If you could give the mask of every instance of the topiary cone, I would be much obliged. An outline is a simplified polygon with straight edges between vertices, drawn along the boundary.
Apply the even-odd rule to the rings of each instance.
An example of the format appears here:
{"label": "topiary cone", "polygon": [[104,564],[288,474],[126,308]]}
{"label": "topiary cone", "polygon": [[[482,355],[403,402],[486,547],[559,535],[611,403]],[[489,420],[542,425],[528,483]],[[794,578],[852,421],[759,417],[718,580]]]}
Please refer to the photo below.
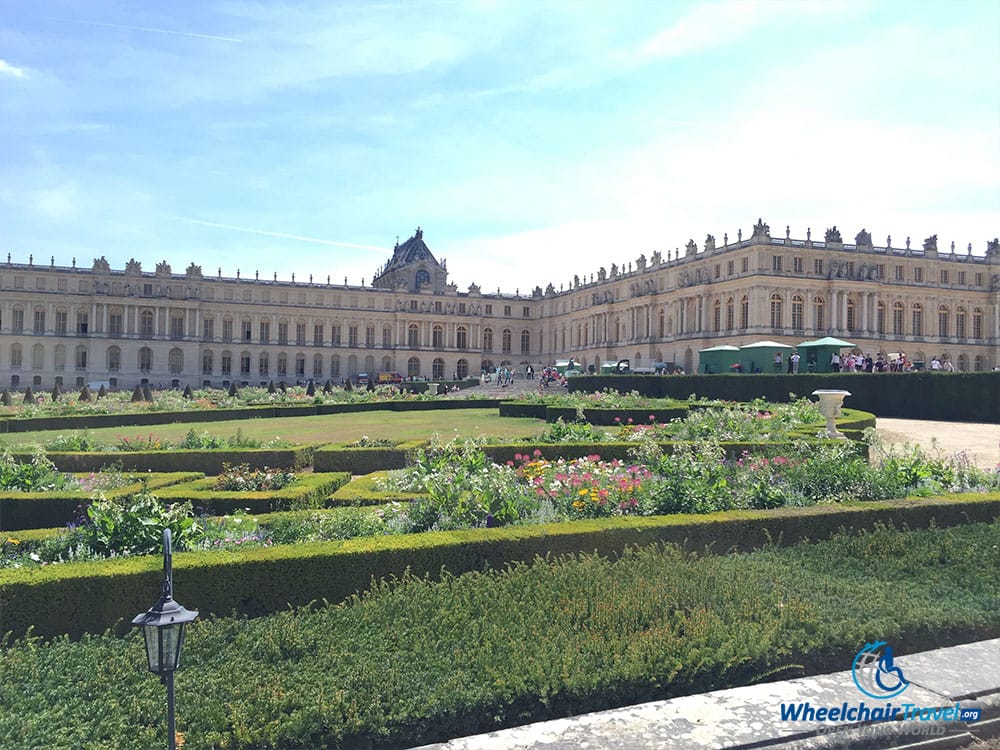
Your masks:
{"label": "topiary cone", "polygon": [[23,402],[25,404],[31,404],[35,403],[35,400],[32,389],[29,385],[25,392]]}
{"label": "topiary cone", "polygon": [[107,391],[104,385],[102,384],[99,389],[97,396],[98,400],[99,399],[106,397],[107,393]]}
{"label": "topiary cone", "polygon": [[143,399],[148,402],[153,402],[153,397],[152,392],[150,386],[147,384],[143,384],[142,391]]}
{"label": "topiary cone", "polygon": [[12,406],[12,398],[9,390],[5,388],[0,396],[0,402],[5,406]]}
{"label": "topiary cone", "polygon": [[316,391],[314,382],[313,380],[309,380],[306,391],[306,395],[311,397],[314,396]]}
{"label": "topiary cone", "polygon": [[274,395],[277,391],[277,390],[274,384],[273,380],[272,380],[270,381],[269,382],[268,389],[268,393]]}
{"label": "topiary cone", "polygon": [[78,397],[78,401],[83,402],[89,402],[93,399],[90,391],[88,387],[84,385],[80,392]]}
{"label": "topiary cone", "polygon": [[229,397],[234,397],[238,395],[238,388],[234,380],[230,385],[228,393]]}
{"label": "topiary cone", "polygon": [[184,399],[193,399],[193,392],[189,384],[185,388],[182,395]]}
{"label": "topiary cone", "polygon": [[143,391],[141,385],[136,385],[130,400],[131,402],[135,403],[143,401]]}

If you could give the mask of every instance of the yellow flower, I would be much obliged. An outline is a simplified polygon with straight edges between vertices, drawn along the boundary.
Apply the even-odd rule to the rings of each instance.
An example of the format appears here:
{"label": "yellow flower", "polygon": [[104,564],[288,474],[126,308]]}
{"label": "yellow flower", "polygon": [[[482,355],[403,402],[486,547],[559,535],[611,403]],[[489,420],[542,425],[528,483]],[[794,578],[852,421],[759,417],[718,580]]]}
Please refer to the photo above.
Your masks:
{"label": "yellow flower", "polygon": [[578,492],[580,496],[585,496],[589,494],[589,490],[587,489],[582,489]]}
{"label": "yellow flower", "polygon": [[7,543],[14,544],[20,544],[19,540],[12,538],[8,537],[6,540]]}
{"label": "yellow flower", "polygon": [[573,503],[573,507],[577,510],[583,510],[586,506],[585,502],[580,501],[576,501]]}

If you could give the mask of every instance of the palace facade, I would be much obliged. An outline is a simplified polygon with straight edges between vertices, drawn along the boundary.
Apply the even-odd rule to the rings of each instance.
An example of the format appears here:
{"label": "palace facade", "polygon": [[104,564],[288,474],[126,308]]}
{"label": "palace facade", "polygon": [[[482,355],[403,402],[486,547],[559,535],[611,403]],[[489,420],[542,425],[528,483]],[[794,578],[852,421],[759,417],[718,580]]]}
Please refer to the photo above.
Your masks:
{"label": "palace facade", "polygon": [[599,370],[600,364],[629,358],[634,369],[671,361],[693,373],[701,349],[723,344],[744,344],[764,339],[793,344],[830,335],[851,340],[865,354],[905,351],[909,360],[950,359],[959,371],[989,370],[1000,365],[1000,242],[989,241],[985,256],[938,247],[934,236],[915,246],[876,245],[863,229],[849,245],[834,226],[820,240],[773,237],[768,226],[759,220],[749,239],[690,241],[683,252],[640,256],[623,267],[602,268],[589,278],[576,277],[563,289],[536,287],[530,295],[486,294],[476,285],[460,292],[425,243],[421,229],[397,248],[367,287],[325,282],[210,276],[193,263],[178,275],[165,260],[146,272],[136,259],[117,271],[102,257],[88,267],[24,264],[0,263],[0,383],[3,387],[68,388],[99,382],[126,389],[142,383],[166,387],[342,380],[364,372],[386,371],[433,379],[462,378],[501,366],[540,365],[570,358]]}

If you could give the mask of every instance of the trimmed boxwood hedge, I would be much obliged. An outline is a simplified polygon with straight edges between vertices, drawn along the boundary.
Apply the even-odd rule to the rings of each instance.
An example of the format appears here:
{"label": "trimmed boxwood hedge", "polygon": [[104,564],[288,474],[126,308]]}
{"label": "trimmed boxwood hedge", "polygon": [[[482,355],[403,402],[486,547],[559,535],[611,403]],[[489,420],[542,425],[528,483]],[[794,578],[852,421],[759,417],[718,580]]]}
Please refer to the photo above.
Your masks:
{"label": "trimmed boxwood hedge", "polygon": [[[66,524],[75,520],[80,505],[88,502],[93,494],[89,491],[73,491],[18,492],[0,491],[0,530],[7,531],[44,528]],[[197,480],[205,476],[199,472],[168,472],[153,474],[144,474],[136,478],[135,483],[117,489],[104,491],[105,497],[117,497],[136,492],[144,488],[157,491],[157,496],[165,488],[171,485]]]}
{"label": "trimmed boxwood hedge", "polygon": [[[284,448],[268,449],[186,449],[150,451],[104,452],[52,452],[45,455],[60,471],[79,472],[95,472],[111,467],[119,467],[125,471],[152,471],[159,472],[175,470],[196,471],[211,475],[221,474],[225,465],[246,464],[255,469],[268,467],[295,470],[302,470],[311,467],[316,444]],[[18,453],[13,456],[19,462],[31,462],[32,454]]]}
{"label": "trimmed boxwood hedge", "polygon": [[[443,568],[455,574],[546,556],[582,552],[616,555],[628,546],[664,542],[679,544],[690,550],[743,551],[774,543],[786,544],[827,538],[839,529],[858,530],[884,522],[910,528],[942,527],[1000,519],[1000,493],[845,505],[829,505],[761,511],[733,511],[702,516],[683,515],[589,520],[539,526],[524,526],[415,534],[220,552],[178,553],[174,556],[174,589],[186,606],[200,610],[203,615],[239,613],[256,616],[324,599],[335,603],[370,586],[371,580],[400,575],[407,569],[418,575],[438,575]],[[65,633],[75,637],[112,628],[123,633],[132,614],[147,609],[149,593],[158,589],[162,575],[159,558],[153,556],[0,571],[0,623],[17,638],[30,630],[45,638]]]}
{"label": "trimmed boxwood hedge", "polygon": [[261,513],[279,510],[299,509],[309,507],[323,507],[334,492],[350,480],[350,475],[343,472],[311,473],[299,475],[291,484],[280,489],[257,492],[238,492],[222,491],[211,489],[216,479],[206,478],[173,486],[157,492],[158,498],[164,502],[179,502],[190,501],[197,512],[202,512],[214,515],[225,515],[241,508],[252,513]]}
{"label": "trimmed boxwood hedge", "polygon": [[652,375],[581,375],[569,379],[569,392],[592,392],[610,389],[625,392],[635,391],[646,397],[687,399],[692,393],[705,398],[747,402],[757,397],[776,402],[788,401],[790,393],[805,397],[818,389],[843,389],[852,392],[847,401],[848,406],[872,412],[878,416],[917,419],[1000,423],[1000,372],[963,372],[947,373],[924,371],[911,373],[739,374],[700,374],[664,377]]}
{"label": "trimmed boxwood hedge", "polygon": [[389,447],[370,447],[358,448],[341,445],[330,445],[317,449],[313,455],[314,470],[319,472],[346,471],[356,475],[367,474],[377,471],[403,468],[411,463],[411,458],[414,451],[427,445],[427,440],[411,440]]}
{"label": "trimmed boxwood hedge", "polygon": [[365,476],[356,477],[336,491],[331,498],[331,504],[337,506],[353,506],[382,505],[396,501],[407,501],[425,496],[421,494],[378,491],[374,485],[378,478],[385,476],[386,471],[378,471]]}

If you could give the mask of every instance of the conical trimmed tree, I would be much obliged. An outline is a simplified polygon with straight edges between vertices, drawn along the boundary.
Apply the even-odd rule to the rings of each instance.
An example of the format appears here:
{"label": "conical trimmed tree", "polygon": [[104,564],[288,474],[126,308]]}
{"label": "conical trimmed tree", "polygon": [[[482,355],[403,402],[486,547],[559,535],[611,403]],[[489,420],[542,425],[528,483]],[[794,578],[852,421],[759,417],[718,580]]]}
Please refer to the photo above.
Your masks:
{"label": "conical trimmed tree", "polygon": [[136,385],[130,400],[133,404],[144,401],[143,392],[141,385]]}
{"label": "conical trimmed tree", "polygon": [[92,401],[92,395],[87,385],[84,385],[80,392],[78,397],[78,401],[83,402],[88,402]]}

